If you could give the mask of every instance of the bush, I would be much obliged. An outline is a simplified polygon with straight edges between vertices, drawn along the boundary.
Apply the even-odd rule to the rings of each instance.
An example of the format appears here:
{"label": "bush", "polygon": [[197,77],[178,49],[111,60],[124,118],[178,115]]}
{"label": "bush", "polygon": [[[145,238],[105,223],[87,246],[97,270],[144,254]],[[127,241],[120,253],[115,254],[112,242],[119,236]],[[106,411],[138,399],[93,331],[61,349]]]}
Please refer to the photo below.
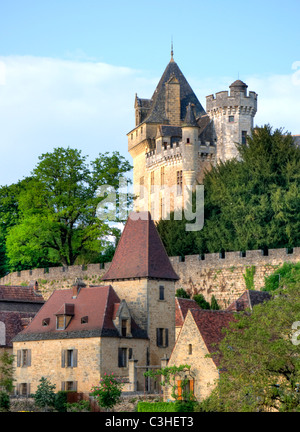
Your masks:
{"label": "bush", "polygon": [[66,412],[67,410],[66,406],[67,402],[67,391],[58,391],[55,396],[54,405],[55,410],[59,412]]}
{"label": "bush", "polygon": [[90,405],[89,401],[85,400],[81,400],[81,401],[73,403],[68,403],[66,404],[67,412],[86,412],[90,411]]}
{"label": "bush", "polygon": [[9,396],[5,391],[1,391],[0,394],[0,411],[9,411],[10,407],[10,400]]}
{"label": "bush", "polygon": [[210,309],[210,305],[205,299],[203,295],[204,294],[195,294],[193,298],[199,306],[203,309]]}
{"label": "bush", "polygon": [[176,404],[173,402],[139,402],[138,405],[138,412],[176,412]]}
{"label": "bush", "polygon": [[196,404],[196,402],[194,401],[182,401],[178,400],[175,402],[176,412],[194,412],[194,408]]}
{"label": "bush", "polygon": [[300,262],[294,263],[285,262],[282,266],[277,269],[269,276],[265,278],[265,286],[263,291],[273,291],[277,289],[280,285],[285,284],[293,283],[297,282],[297,278],[299,278],[300,272]]}

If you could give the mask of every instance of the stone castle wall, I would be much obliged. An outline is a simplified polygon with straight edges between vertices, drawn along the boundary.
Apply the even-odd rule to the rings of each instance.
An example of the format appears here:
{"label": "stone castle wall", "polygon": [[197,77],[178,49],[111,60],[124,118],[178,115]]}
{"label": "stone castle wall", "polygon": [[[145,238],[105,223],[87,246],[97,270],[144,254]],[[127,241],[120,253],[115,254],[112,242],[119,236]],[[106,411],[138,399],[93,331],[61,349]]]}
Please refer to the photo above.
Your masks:
{"label": "stone castle wall", "polygon": [[[249,268],[253,266],[254,274],[253,280],[254,284],[254,289],[259,290],[263,287],[265,278],[272,273],[285,262],[300,262],[300,246],[287,253],[287,249],[270,249],[267,256],[263,255],[262,251],[258,250],[246,251],[245,256],[241,256],[240,252],[226,252],[224,257],[220,257],[219,253],[207,254],[203,257],[196,255],[185,256],[184,260],[180,257],[170,257],[174,269],[180,278],[176,283],[175,289],[182,287],[193,293],[202,293],[209,302],[213,294],[222,307],[226,307],[235,300],[245,291],[246,287],[244,276]],[[55,289],[70,289],[76,277],[82,278],[87,285],[101,285],[101,276],[108,270],[110,263],[104,265],[96,264],[90,264],[86,266],[56,267],[45,269],[35,269],[12,273],[0,279],[0,285],[28,285],[30,281],[37,280],[46,300]]]}

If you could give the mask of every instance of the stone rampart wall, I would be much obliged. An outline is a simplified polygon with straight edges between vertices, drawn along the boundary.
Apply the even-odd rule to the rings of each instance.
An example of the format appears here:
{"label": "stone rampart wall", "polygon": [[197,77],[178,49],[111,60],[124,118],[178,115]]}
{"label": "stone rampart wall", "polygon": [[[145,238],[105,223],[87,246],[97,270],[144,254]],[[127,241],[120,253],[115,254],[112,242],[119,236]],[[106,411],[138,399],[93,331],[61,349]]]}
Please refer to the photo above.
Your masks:
{"label": "stone rampart wall", "polygon": [[[207,254],[203,257],[196,255],[187,256],[183,259],[179,257],[170,257],[173,266],[180,279],[176,284],[176,289],[182,287],[193,293],[202,293],[209,302],[213,294],[221,306],[225,307],[237,298],[245,291],[246,287],[244,276],[249,268],[253,266],[254,274],[253,280],[255,289],[259,290],[263,287],[265,277],[269,275],[285,262],[300,262],[300,246],[291,250],[281,249],[269,249],[267,255],[263,255],[262,251],[258,250],[246,251],[245,256],[241,256],[241,252],[226,252],[224,257],[217,253]],[[35,269],[12,273],[0,279],[0,285],[28,285],[30,281],[37,280],[41,290],[46,299],[56,289],[71,288],[75,278],[82,278],[87,285],[101,285],[101,276],[109,269],[110,263],[104,265],[98,264],[90,264],[86,266],[56,267],[45,269]]]}

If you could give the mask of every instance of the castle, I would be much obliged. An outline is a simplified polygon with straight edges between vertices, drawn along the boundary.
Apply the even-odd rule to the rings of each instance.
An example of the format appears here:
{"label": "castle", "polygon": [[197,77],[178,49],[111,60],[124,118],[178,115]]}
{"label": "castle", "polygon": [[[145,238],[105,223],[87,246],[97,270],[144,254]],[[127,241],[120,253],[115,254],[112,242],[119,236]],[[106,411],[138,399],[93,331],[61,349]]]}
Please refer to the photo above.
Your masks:
{"label": "castle", "polygon": [[[245,144],[247,136],[251,134],[254,117],[257,111],[257,95],[254,91],[247,92],[247,85],[238,79],[229,86],[231,92],[223,91],[206,97],[206,112],[173,58],[173,51],[171,51],[171,59],[164,72],[150,100],[135,96],[135,127],[128,134],[128,150],[133,159],[133,174],[134,192],[137,197],[135,204],[135,210],[149,210],[155,220],[162,218],[170,211],[183,204],[183,192],[185,187],[194,187],[198,184],[202,184],[205,172],[218,162],[237,157],[236,143]],[[171,190],[172,196],[166,194]]]}

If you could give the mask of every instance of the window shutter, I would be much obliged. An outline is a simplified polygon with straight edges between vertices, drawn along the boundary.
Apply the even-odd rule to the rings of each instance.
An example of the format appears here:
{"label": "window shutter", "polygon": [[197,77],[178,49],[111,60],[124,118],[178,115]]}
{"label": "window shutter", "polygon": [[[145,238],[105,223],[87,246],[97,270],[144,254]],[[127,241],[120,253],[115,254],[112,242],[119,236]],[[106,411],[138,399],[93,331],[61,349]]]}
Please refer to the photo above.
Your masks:
{"label": "window shutter", "polygon": [[122,351],[120,347],[118,350],[118,367],[122,367]]}
{"label": "window shutter", "polygon": [[177,382],[178,395],[178,399],[181,400],[182,400],[182,388],[181,386],[182,382],[183,381],[179,380]]}
{"label": "window shutter", "polygon": [[168,338],[168,329],[165,329],[165,347],[168,347],[169,343]]}
{"label": "window shutter", "polygon": [[157,346],[161,346],[159,345],[160,339],[159,341],[160,337],[159,328],[157,328],[156,331],[156,340]]}
{"label": "window shutter", "polygon": [[28,349],[27,352],[27,366],[31,366],[31,349]]}
{"label": "window shutter", "polygon": [[65,391],[65,382],[63,382],[65,381],[61,382],[61,390],[64,391]]}
{"label": "window shutter", "polygon": [[31,393],[31,385],[29,382],[27,385],[27,395],[28,397]]}
{"label": "window shutter", "polygon": [[21,350],[17,350],[17,367],[20,367],[21,365]]}
{"label": "window shutter", "polygon": [[75,349],[73,351],[73,367],[77,367],[77,365],[78,351],[79,350]]}
{"label": "window shutter", "polygon": [[78,382],[76,381],[73,382],[73,387],[74,391],[78,392],[77,391],[77,386]]}
{"label": "window shutter", "polygon": [[66,354],[66,350],[62,350],[61,353],[61,367],[64,368],[65,366],[65,362],[66,364],[65,360]]}
{"label": "window shutter", "polygon": [[189,382],[190,388],[190,392],[193,396],[194,394],[194,380],[190,380]]}

